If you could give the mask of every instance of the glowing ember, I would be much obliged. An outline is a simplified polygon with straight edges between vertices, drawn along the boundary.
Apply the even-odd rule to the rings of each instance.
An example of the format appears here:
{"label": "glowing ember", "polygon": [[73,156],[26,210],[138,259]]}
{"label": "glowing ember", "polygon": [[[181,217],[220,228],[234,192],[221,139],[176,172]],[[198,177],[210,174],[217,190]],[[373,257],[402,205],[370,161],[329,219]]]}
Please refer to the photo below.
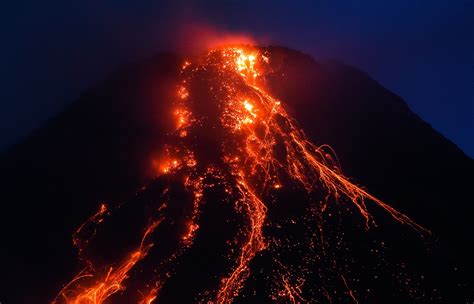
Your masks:
{"label": "glowing ember", "polygon": [[[264,73],[271,61],[271,54],[264,54],[256,48],[244,47],[230,47],[212,50],[196,63],[187,60],[182,66],[182,82],[178,87],[178,96],[173,114],[176,121],[176,129],[164,150],[165,158],[157,164],[159,176],[177,176],[182,177],[184,187],[193,194],[193,210],[183,229],[180,248],[172,257],[191,247],[200,228],[199,221],[206,190],[221,186],[233,201],[235,211],[247,219],[240,232],[242,237],[230,241],[238,247],[229,256],[232,267],[220,280],[220,285],[203,293],[202,300],[211,303],[231,303],[239,296],[251,274],[250,262],[261,252],[277,246],[280,241],[270,241],[264,233],[270,206],[278,192],[287,186],[298,187],[309,197],[316,193],[322,193],[325,199],[314,205],[310,212],[316,217],[324,212],[331,202],[350,203],[343,208],[350,208],[359,212],[367,229],[375,223],[366,204],[372,203],[386,210],[395,220],[412,227],[423,234],[429,232],[406,216],[353,183],[341,173],[331,148],[327,146],[316,146],[308,140],[293,118],[286,112],[280,101],[272,96],[265,87]],[[146,257],[152,245],[148,238],[163,219],[159,219],[146,228],[139,246],[119,264],[108,267],[96,267],[91,264],[67,285],[56,298],[55,303],[103,303],[112,295],[124,290],[129,271]],[[295,303],[311,302],[304,294],[305,281],[303,273],[296,278],[279,259],[275,261],[280,267],[274,277],[276,287],[272,297],[276,301]],[[206,77],[211,77],[209,89],[216,102],[207,108],[194,99],[192,86],[198,81],[206,81]],[[143,298],[141,303],[159,303],[160,290],[166,283],[167,276],[160,275],[160,280]],[[195,147],[201,143],[201,138],[210,137],[209,130],[214,132],[211,146],[204,147],[215,154],[202,156],[201,150]],[[340,279],[348,291],[347,295],[352,301],[357,303],[356,293],[349,288],[350,282],[341,274]],[[99,223],[106,212],[105,206],[86,223]],[[80,250],[87,244],[75,237],[74,241]],[[322,234],[322,228],[315,226],[313,234]],[[323,286],[321,292],[329,299],[329,294]]]}

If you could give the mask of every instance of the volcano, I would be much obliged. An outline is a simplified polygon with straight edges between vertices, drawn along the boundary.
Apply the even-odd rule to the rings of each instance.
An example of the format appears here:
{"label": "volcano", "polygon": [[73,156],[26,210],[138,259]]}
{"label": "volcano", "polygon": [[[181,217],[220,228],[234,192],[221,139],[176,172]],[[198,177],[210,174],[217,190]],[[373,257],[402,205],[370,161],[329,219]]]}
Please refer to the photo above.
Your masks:
{"label": "volcano", "polygon": [[464,303],[474,298],[469,223],[473,161],[414,114],[401,99],[358,70],[337,62],[318,63],[306,54],[280,47],[241,46],[218,47],[196,57],[167,53],[115,72],[103,83],[85,93],[76,103],[2,156],[2,241],[2,299],[7,303],[354,303]]}

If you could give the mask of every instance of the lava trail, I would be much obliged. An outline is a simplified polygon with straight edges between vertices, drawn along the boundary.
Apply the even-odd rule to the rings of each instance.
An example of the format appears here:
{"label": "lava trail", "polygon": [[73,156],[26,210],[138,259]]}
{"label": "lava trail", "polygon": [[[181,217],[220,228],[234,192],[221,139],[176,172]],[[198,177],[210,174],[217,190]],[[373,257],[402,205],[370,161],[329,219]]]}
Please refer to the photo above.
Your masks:
{"label": "lava trail", "polygon": [[[271,51],[249,46],[237,46],[214,49],[183,64],[172,112],[176,123],[174,131],[169,134],[160,159],[157,180],[167,184],[170,180],[179,184],[192,197],[184,220],[173,219],[172,202],[162,203],[156,212],[147,219],[139,242],[133,250],[120,259],[103,264],[82,257],[90,241],[109,212],[105,206],[78,229],[73,238],[85,267],[57,296],[53,303],[122,303],[120,298],[129,296],[126,289],[141,288],[142,297],[125,299],[127,303],[160,303],[161,292],[172,278],[177,261],[184,258],[187,251],[192,250],[199,235],[207,193],[219,188],[223,190],[241,220],[237,234],[229,242],[226,256],[228,263],[220,272],[214,287],[196,292],[193,298],[196,303],[221,303],[246,302],[239,298],[249,287],[247,283],[252,277],[252,261],[271,253],[270,263],[274,265],[272,274],[264,277],[271,284],[269,297],[272,302],[287,303],[313,302],[320,296],[331,302],[333,295],[327,290],[337,283],[347,290],[345,299],[357,302],[356,292],[348,288],[352,284],[334,260],[330,262],[329,272],[339,272],[330,283],[321,278],[321,286],[317,288],[304,284],[309,277],[315,275],[310,263],[317,264],[324,259],[329,242],[325,240],[323,223],[318,221],[328,210],[346,210],[360,215],[365,230],[375,226],[375,221],[369,210],[368,204],[379,206],[398,222],[411,227],[424,236],[430,232],[350,180],[342,173],[335,154],[329,146],[317,146],[308,140],[303,131],[284,108],[284,103],[272,95],[266,82],[267,75],[273,72]],[[303,255],[298,274],[292,273],[291,266],[285,264],[284,251],[291,247],[283,244],[291,241],[271,232],[280,228],[277,220],[269,220],[269,215],[290,202],[281,199],[285,189],[309,202],[303,209],[304,218],[289,221],[304,223],[308,240],[292,247],[305,246],[309,248]],[[160,244],[155,242],[168,227],[177,227],[179,235],[172,248],[161,249]],[[148,282],[136,282],[135,269],[148,268],[147,260],[158,261]],[[172,196],[165,186],[161,194],[165,202]],[[160,249],[169,253],[160,255]]]}

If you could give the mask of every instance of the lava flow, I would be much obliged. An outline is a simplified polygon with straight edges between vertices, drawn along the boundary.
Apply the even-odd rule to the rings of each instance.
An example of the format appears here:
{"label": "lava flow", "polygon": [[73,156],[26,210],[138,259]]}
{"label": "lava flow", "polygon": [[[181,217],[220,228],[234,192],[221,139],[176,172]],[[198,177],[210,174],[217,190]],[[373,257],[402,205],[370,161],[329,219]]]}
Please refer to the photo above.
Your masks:
{"label": "lava flow", "polygon": [[[220,203],[232,205],[238,224],[229,219],[235,230],[229,230],[233,236],[222,245],[226,264],[223,268],[215,271],[203,287],[194,287],[192,298],[196,303],[221,303],[246,302],[243,296],[258,295],[258,290],[250,291],[249,280],[259,281],[253,262],[259,257],[273,266],[264,276],[269,301],[280,303],[314,303],[321,297],[330,302],[342,299],[357,302],[358,290],[351,290],[352,281],[330,252],[331,240],[324,217],[333,215],[330,210],[343,210],[361,217],[364,231],[376,225],[369,209],[369,203],[381,207],[396,221],[413,228],[421,234],[430,234],[427,230],[353,182],[342,173],[337,158],[329,146],[317,146],[310,142],[296,122],[284,108],[284,103],[272,95],[266,81],[268,75],[273,72],[271,51],[248,46],[217,48],[182,65],[176,99],[170,112],[175,118],[175,130],[169,134],[159,163],[157,180],[165,184],[159,198],[160,204],[144,223],[139,241],[132,250],[120,258],[100,263],[84,254],[109,211],[104,206],[74,234],[74,242],[86,267],[57,295],[53,303],[147,303],[168,303],[171,291],[166,291],[186,256],[205,235],[202,227],[207,220],[204,207],[219,193],[224,193]],[[166,211],[173,207],[171,189],[176,182],[191,198],[182,220],[173,217],[176,211]],[[179,236],[172,241],[173,248],[160,249],[160,233],[166,234],[166,227],[176,227]],[[286,225],[299,228],[301,239],[292,243],[292,232],[282,232]],[[286,210],[285,203],[294,205],[295,214],[281,214],[280,210]],[[146,282],[137,282],[141,272],[151,271]],[[340,285],[345,291],[340,295],[330,291]],[[339,236],[334,238],[339,247],[342,242]],[[313,269],[327,267],[328,271]],[[86,227],[90,231],[84,236]]]}

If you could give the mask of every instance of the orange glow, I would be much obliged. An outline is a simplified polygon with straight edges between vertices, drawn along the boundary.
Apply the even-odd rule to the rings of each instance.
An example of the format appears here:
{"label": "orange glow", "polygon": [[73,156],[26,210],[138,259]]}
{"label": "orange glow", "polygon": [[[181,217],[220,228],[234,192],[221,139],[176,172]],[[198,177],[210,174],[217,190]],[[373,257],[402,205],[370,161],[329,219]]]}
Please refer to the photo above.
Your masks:
{"label": "orange glow", "polygon": [[157,294],[159,290],[159,287],[153,287],[150,292],[145,296],[144,296],[143,300],[138,303],[140,304],[150,304],[154,303],[157,298]]}
{"label": "orange glow", "polygon": [[234,50],[238,55],[236,61],[236,65],[237,69],[240,73],[241,76],[246,77],[251,77],[255,78],[259,75],[255,67],[256,59],[256,54],[254,53],[247,53],[243,50],[239,49]]}
{"label": "orange glow", "polygon": [[[324,214],[328,203],[343,204],[355,211],[367,229],[376,225],[367,205],[372,204],[385,210],[396,221],[410,226],[423,235],[430,232],[350,180],[340,170],[335,153],[328,145],[318,146],[310,142],[303,131],[285,109],[283,103],[271,95],[265,86],[265,71],[271,60],[271,54],[252,47],[224,47],[211,50],[196,62],[186,61],[181,65],[181,78],[174,106],[169,112],[175,119],[176,123],[173,140],[163,148],[163,157],[153,163],[158,176],[177,174],[185,187],[194,197],[191,213],[182,224],[181,247],[173,256],[174,258],[191,246],[200,229],[199,220],[206,189],[220,185],[233,201],[234,210],[246,219],[238,239],[228,241],[237,244],[229,258],[232,267],[220,280],[216,290],[208,291],[206,303],[231,304],[240,294],[251,272],[250,263],[257,255],[271,246],[271,240],[267,240],[263,229],[267,224],[267,214],[271,201],[267,198],[272,194],[282,193],[281,188],[297,186],[304,195],[323,192],[325,199],[310,211],[316,214]],[[88,267],[76,276],[60,293],[53,303],[84,304],[101,304],[114,293],[124,290],[129,271],[140,261],[146,257],[153,243],[147,238],[163,220],[159,219],[145,229],[140,245],[119,263],[102,268]],[[203,72],[211,71],[220,76],[218,83],[223,94],[219,96],[215,109],[218,116],[212,130],[222,131],[225,135],[216,139],[218,144],[210,148],[219,152],[217,159],[201,161],[196,145],[201,143],[200,136],[210,136],[208,129],[203,129],[210,115],[202,114],[202,108],[193,104],[193,91],[189,83]],[[303,294],[304,277],[295,277],[280,263],[282,270],[275,276],[278,281],[278,289],[273,295],[273,299],[285,299],[286,303],[307,303]],[[99,211],[79,228],[73,239],[79,250],[88,243],[76,237],[84,226],[90,223],[99,224],[107,212],[106,206],[102,205]],[[158,288],[154,288],[141,300],[143,304],[159,303]],[[356,293],[349,288],[345,276],[340,276],[351,300],[357,303]],[[161,275],[158,286],[164,285],[167,275]],[[281,147],[281,155],[276,155],[277,145]],[[296,224],[296,219],[289,219],[289,223]]]}
{"label": "orange glow", "polygon": [[197,230],[199,229],[199,225],[198,225],[194,223],[190,223],[188,226],[187,231],[182,237],[183,240],[189,240],[193,238],[196,231]]}
{"label": "orange glow", "polygon": [[186,99],[189,95],[189,93],[185,87],[180,87],[178,90],[178,96],[182,99]]}
{"label": "orange glow", "polygon": [[179,109],[175,110],[174,114],[176,117],[176,125],[177,129],[179,129],[186,125],[188,122],[189,124],[189,119],[190,113],[187,111],[182,109]]}
{"label": "orange glow", "polygon": [[183,70],[187,68],[187,67],[191,65],[191,62],[187,61],[185,61],[182,66],[182,68]]}
{"label": "orange glow", "polygon": [[166,174],[170,172],[175,168],[178,166],[178,160],[174,159],[175,160],[168,160],[164,161],[159,165],[159,169],[162,174]]}
{"label": "orange glow", "polygon": [[85,269],[78,274],[70,283],[65,286],[53,302],[54,303],[83,304],[102,304],[112,295],[125,288],[123,283],[128,277],[129,271],[141,260],[147,255],[148,251],[154,244],[148,242],[147,238],[161,222],[161,220],[153,223],[148,226],[143,235],[140,244],[137,249],[133,251],[121,262],[114,266],[107,267],[100,272],[95,269]]}
{"label": "orange glow", "polygon": [[[245,211],[250,222],[247,232],[248,238],[242,246],[233,271],[221,281],[221,286],[217,293],[216,303],[230,303],[237,296],[249,274],[248,264],[258,252],[264,250],[267,246],[262,230],[265,221],[267,207],[260,197],[255,194],[266,190],[269,185],[274,189],[283,188],[278,171],[283,170],[295,181],[301,184],[308,193],[315,191],[315,180],[320,181],[326,190],[337,199],[344,197],[352,202],[365,220],[367,228],[374,222],[366,205],[366,200],[371,201],[388,211],[397,221],[409,225],[423,233],[430,233],[404,215],[353,183],[340,172],[330,159],[336,159],[330,147],[324,146],[318,147],[310,142],[291,116],[283,108],[280,101],[271,96],[263,87],[258,85],[261,66],[270,62],[269,57],[252,48],[229,47],[210,51],[209,58],[219,53],[223,61],[219,62],[221,71],[235,71],[252,91],[252,95],[239,95],[233,87],[233,83],[222,78],[223,86],[229,88],[230,95],[223,105],[221,124],[231,132],[243,137],[242,155],[225,155],[224,160],[231,170],[241,197],[236,203],[236,209]],[[286,293],[292,303],[302,300],[297,287],[292,287],[283,279]],[[277,138],[282,139],[287,152],[285,162],[278,160],[274,153]],[[259,186],[254,185],[251,181],[260,177],[266,182]],[[207,64],[214,64],[214,62],[204,63],[203,70]],[[285,123],[277,122],[277,117]]]}

